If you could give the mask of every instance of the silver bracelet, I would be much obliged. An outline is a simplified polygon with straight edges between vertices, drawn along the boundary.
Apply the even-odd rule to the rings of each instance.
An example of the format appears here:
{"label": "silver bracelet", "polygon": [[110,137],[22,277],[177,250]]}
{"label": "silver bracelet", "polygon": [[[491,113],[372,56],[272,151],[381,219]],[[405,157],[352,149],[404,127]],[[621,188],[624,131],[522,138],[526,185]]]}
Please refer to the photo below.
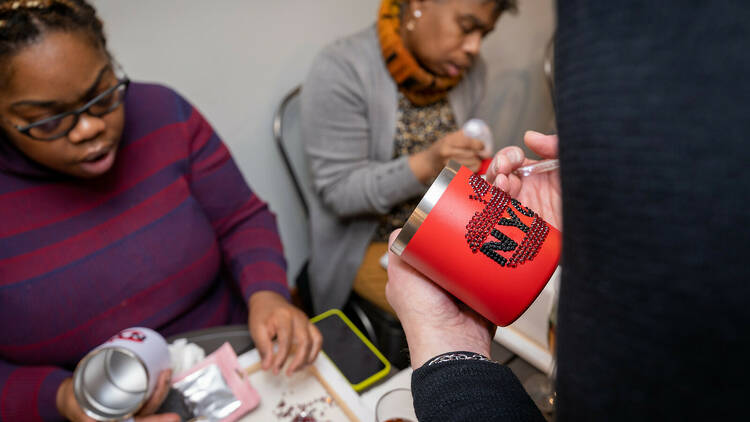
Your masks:
{"label": "silver bracelet", "polygon": [[428,366],[449,361],[473,360],[482,361],[486,361],[496,363],[485,356],[477,353],[467,352],[453,352],[440,355],[430,360],[427,364]]}

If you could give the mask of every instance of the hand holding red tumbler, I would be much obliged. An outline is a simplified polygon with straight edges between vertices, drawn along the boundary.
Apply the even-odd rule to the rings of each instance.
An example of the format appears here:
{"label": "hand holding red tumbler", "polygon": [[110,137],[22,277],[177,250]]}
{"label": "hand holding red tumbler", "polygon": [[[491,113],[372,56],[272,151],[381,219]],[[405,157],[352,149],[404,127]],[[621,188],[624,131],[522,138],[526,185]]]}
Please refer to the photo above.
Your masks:
{"label": "hand holding red tumbler", "polygon": [[423,198],[392,245],[391,250],[409,264],[483,316],[499,326],[509,325],[525,311],[540,293],[553,273],[560,258],[561,246],[561,233],[540,218],[536,213],[456,162],[450,162],[440,174]]}

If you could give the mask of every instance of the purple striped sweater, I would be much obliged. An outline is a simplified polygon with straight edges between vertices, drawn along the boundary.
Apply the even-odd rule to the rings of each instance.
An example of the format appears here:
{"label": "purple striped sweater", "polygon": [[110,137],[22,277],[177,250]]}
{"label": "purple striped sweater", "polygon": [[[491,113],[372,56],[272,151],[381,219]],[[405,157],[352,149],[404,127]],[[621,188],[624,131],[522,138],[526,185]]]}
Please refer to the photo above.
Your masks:
{"label": "purple striped sweater", "polygon": [[161,86],[132,83],[125,104],[125,127],[115,165],[107,175],[92,181],[75,180],[54,173],[26,159],[4,139],[0,139],[0,367],[0,421],[60,420],[55,404],[55,391],[85,353],[121,329],[132,326],[154,327],[165,336],[210,326],[246,322],[248,297],[258,290],[271,290],[288,297],[283,253],[273,214],[248,187],[225,145],[198,111],[172,90]]}

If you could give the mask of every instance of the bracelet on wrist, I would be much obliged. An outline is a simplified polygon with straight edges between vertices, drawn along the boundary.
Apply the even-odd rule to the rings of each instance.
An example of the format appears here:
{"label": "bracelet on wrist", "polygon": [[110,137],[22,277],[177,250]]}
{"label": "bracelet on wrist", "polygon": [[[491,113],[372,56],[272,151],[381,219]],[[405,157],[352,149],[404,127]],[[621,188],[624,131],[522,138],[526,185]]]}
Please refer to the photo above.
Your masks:
{"label": "bracelet on wrist", "polygon": [[429,360],[426,364],[426,366],[431,366],[433,365],[451,361],[468,361],[466,360],[485,361],[494,363],[498,363],[483,355],[478,353],[462,351],[456,352],[450,352],[439,355]]}

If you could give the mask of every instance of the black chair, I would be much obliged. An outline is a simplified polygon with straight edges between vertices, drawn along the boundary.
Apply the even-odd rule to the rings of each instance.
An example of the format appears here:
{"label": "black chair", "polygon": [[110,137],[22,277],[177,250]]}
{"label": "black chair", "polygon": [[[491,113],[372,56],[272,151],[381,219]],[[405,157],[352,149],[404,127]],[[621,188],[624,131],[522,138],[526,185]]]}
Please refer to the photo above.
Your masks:
{"label": "black chair", "polygon": [[[306,154],[299,130],[299,97],[302,87],[298,85],[284,96],[275,113],[273,120],[273,136],[306,217],[309,217],[309,204],[318,200],[311,184],[312,177],[308,166]],[[387,312],[352,292],[349,299],[342,310],[368,337],[394,366],[401,369],[409,365],[405,335],[399,321]],[[295,278],[297,289],[304,311],[312,317],[314,312],[308,273],[308,258]]]}

